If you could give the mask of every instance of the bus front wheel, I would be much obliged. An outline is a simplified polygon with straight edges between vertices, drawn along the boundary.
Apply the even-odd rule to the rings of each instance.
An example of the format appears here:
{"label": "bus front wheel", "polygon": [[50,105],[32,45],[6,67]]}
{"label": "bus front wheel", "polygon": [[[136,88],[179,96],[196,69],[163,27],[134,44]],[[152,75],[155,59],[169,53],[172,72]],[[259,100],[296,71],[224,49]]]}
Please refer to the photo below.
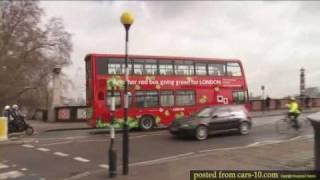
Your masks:
{"label": "bus front wheel", "polygon": [[147,131],[153,129],[154,125],[155,127],[155,122],[153,117],[149,116],[145,116],[141,117],[141,118],[139,122],[139,128],[144,131]]}

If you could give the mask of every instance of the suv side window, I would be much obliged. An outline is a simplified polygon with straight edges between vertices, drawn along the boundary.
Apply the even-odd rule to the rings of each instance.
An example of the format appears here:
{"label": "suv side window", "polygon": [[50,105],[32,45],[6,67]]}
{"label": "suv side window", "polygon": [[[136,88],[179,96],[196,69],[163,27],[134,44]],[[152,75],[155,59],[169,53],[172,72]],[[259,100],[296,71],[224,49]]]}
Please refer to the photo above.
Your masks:
{"label": "suv side window", "polygon": [[229,108],[227,107],[221,107],[219,108],[213,113],[219,117],[224,117],[229,116],[231,112]]}

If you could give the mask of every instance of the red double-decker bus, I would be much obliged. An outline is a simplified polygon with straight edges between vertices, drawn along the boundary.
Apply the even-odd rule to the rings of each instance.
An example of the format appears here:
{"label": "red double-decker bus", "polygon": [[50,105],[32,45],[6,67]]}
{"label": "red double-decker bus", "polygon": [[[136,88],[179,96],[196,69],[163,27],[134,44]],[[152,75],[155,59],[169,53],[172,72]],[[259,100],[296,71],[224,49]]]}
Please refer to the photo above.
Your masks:
{"label": "red double-decker bus", "polygon": [[[128,120],[129,128],[138,127],[144,130],[148,130],[159,125],[169,125],[174,119],[188,115],[208,105],[231,104],[241,104],[248,105],[248,90],[246,82],[244,70],[240,60],[232,59],[203,58],[135,55],[130,55],[128,59],[129,75],[129,97]],[[91,127],[109,127],[111,120],[111,114],[110,110],[111,100],[111,93],[107,83],[112,77],[124,82],[125,61],[124,55],[114,54],[90,54],[85,57],[86,69],[86,97],[88,109],[87,115],[89,123]],[[124,118],[124,91],[119,87],[114,93],[116,101],[115,120],[115,126],[120,128]]]}

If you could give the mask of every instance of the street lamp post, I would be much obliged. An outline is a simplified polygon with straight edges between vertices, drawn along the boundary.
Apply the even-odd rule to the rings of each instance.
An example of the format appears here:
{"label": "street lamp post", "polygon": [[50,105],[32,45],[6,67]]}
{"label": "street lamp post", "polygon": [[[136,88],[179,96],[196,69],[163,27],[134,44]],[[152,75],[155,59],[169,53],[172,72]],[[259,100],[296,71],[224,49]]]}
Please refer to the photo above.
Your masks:
{"label": "street lamp post", "polygon": [[111,178],[116,177],[117,173],[117,169],[116,165],[117,157],[116,151],[114,150],[115,132],[114,126],[115,116],[114,117],[115,109],[115,100],[114,91],[116,83],[114,79],[111,79],[108,83],[108,85],[111,89],[111,106],[110,104],[111,110],[111,120],[110,133],[110,137],[109,156],[109,177]]}
{"label": "street lamp post", "polygon": [[127,176],[129,169],[128,165],[129,159],[129,143],[128,114],[128,77],[129,73],[128,64],[128,47],[129,35],[129,31],[130,27],[134,20],[134,19],[133,15],[129,12],[124,12],[121,16],[121,23],[124,25],[126,34],[125,41],[125,73],[124,92],[124,116],[123,135],[123,174]]}
{"label": "street lamp post", "polygon": [[261,86],[262,94],[262,110],[264,114],[265,106],[265,86],[263,85]]}
{"label": "street lamp post", "polygon": [[60,91],[61,85],[59,81],[59,76],[61,73],[61,66],[57,65],[52,69],[53,77],[52,86],[52,96],[50,105],[48,109],[48,121],[54,122],[56,119],[55,110],[55,106],[60,105]]}

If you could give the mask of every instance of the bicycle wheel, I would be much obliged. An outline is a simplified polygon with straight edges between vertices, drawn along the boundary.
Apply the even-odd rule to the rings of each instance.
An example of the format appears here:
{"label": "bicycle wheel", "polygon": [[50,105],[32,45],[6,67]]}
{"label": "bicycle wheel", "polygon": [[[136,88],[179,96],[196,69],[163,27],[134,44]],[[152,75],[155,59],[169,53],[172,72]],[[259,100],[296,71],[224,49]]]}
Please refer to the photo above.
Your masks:
{"label": "bicycle wheel", "polygon": [[298,118],[298,122],[299,128],[300,131],[304,130],[309,124],[309,121],[305,118]]}
{"label": "bicycle wheel", "polygon": [[276,122],[276,131],[280,134],[284,134],[289,132],[287,131],[289,131],[291,127],[290,128],[290,124],[287,118],[283,118],[285,119],[281,119]]}

